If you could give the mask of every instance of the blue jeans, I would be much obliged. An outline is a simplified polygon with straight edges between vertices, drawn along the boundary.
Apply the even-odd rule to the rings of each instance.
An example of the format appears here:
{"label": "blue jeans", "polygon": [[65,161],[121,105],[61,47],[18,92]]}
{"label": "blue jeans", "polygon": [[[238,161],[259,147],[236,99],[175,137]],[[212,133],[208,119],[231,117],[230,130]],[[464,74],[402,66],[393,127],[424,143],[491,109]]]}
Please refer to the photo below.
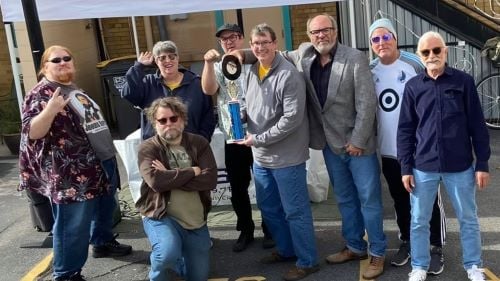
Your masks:
{"label": "blue jeans", "polygon": [[88,256],[88,250],[90,234],[91,222],[98,202],[97,198],[79,202],[64,204],[52,204],[52,209],[54,218],[53,233],[53,251],[54,255],[53,266],[53,277],[65,277],[70,276],[77,272],[81,272],[82,268],[86,261]]}
{"label": "blue jeans", "polygon": [[208,279],[210,258],[209,253],[211,243],[207,225],[200,228],[193,230],[184,229],[180,224],[168,216],[158,220],[145,217],[143,220],[144,229],[152,247],[152,251],[150,256],[151,266],[149,277],[151,281],[167,281],[169,277],[168,268],[176,272],[179,268],[179,264],[184,264],[186,272],[185,280],[190,281],[205,281]]}
{"label": "blue jeans", "polygon": [[279,254],[286,257],[297,256],[298,259],[296,265],[299,267],[309,267],[317,265],[317,254],[312,215],[306,182],[306,174],[305,163],[289,167],[272,169],[262,167],[255,163],[253,166],[257,204],[261,211],[263,219],[271,234],[275,242]]}
{"label": "blue jeans", "polygon": [[380,169],[376,153],[370,155],[358,156],[351,156],[345,153],[341,154],[335,154],[327,145],[323,150],[323,154],[330,179],[342,219],[342,234],[347,243],[347,247],[352,251],[358,254],[364,254],[367,250],[367,243],[363,238],[366,230],[370,246],[369,253],[373,256],[384,256],[387,244],[385,235],[383,231],[383,212],[381,192]]}
{"label": "blue jeans", "polygon": [[111,184],[110,190],[96,199],[98,203],[96,205],[94,218],[92,222],[91,229],[90,244],[97,246],[103,245],[105,243],[114,239],[112,230],[113,224],[113,214],[117,206],[117,203],[115,198],[115,194],[119,184],[119,179],[117,167],[117,162],[115,157],[102,161],[101,164],[107,177]]}
{"label": "blue jeans", "polygon": [[460,235],[462,247],[463,265],[466,270],[471,268],[473,265],[482,266],[481,253],[481,242],[479,225],[477,213],[477,207],[475,199],[476,190],[475,183],[475,174],[472,167],[465,171],[453,173],[443,173],[425,172],[414,169],[413,174],[415,181],[415,187],[410,195],[411,205],[411,263],[413,268],[427,270],[430,264],[429,241],[429,223],[431,216],[433,207],[433,203],[436,197],[439,182],[442,180],[445,188],[456,213],[460,228]]}

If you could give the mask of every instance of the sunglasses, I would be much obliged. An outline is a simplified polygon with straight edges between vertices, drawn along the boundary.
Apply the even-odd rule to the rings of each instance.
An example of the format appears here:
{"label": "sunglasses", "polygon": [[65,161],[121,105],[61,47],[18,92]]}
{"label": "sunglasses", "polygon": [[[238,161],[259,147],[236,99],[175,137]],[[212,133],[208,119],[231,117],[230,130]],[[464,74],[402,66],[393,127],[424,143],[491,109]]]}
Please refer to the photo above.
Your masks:
{"label": "sunglasses", "polygon": [[166,60],[167,58],[171,61],[175,60],[177,57],[177,55],[172,53],[165,55],[161,55],[157,57],[158,60],[162,62]]}
{"label": "sunglasses", "polygon": [[437,47],[430,49],[425,49],[418,52],[424,57],[428,57],[429,56],[431,52],[435,54],[435,55],[439,55],[441,53],[442,49],[442,47]]}
{"label": "sunglasses", "polygon": [[371,42],[374,44],[377,44],[381,42],[381,41],[386,42],[390,41],[393,37],[394,36],[390,33],[386,33],[381,36],[375,36],[371,38]]}
{"label": "sunglasses", "polygon": [[166,118],[157,119],[156,121],[160,124],[163,125],[167,124],[167,121],[170,121],[172,123],[176,123],[178,121],[179,117],[174,115],[175,116],[173,116]]}
{"label": "sunglasses", "polygon": [[72,60],[72,57],[70,56],[65,56],[61,57],[56,57],[49,60],[47,61],[55,64],[59,64],[61,61],[68,62]]}

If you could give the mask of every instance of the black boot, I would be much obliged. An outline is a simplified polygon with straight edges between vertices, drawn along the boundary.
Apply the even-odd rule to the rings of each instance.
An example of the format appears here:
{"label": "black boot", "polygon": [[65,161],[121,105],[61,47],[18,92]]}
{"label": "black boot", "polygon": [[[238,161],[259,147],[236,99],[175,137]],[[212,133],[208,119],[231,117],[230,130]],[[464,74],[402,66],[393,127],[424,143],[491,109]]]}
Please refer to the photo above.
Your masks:
{"label": "black boot", "polygon": [[254,238],[253,233],[247,232],[241,232],[239,237],[237,241],[233,246],[233,252],[240,252],[245,250],[248,246],[250,244],[254,241]]}
{"label": "black boot", "polygon": [[111,256],[113,257],[124,256],[130,254],[133,248],[129,245],[124,244],[120,244],[116,239],[114,239],[108,242],[107,242],[103,245],[98,246],[94,246],[93,249],[92,256],[95,258],[99,258]]}

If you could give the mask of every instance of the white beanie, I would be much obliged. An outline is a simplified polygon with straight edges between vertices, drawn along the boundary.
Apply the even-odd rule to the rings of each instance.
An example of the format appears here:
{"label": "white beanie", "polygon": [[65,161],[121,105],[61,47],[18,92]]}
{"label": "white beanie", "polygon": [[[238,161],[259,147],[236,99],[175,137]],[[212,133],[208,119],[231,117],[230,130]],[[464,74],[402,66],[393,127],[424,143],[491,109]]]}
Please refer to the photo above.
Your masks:
{"label": "white beanie", "polygon": [[369,33],[370,39],[375,29],[380,28],[384,28],[388,30],[394,37],[397,41],[397,35],[394,27],[392,23],[389,19],[385,18],[380,18],[373,22],[369,28]]}

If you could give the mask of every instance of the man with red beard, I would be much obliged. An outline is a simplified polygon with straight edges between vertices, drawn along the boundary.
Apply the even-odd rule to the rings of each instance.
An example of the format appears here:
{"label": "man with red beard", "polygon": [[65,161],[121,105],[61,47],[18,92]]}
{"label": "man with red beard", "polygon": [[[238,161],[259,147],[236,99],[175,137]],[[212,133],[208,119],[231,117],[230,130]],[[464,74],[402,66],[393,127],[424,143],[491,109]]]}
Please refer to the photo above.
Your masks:
{"label": "man with red beard", "polygon": [[[23,118],[20,151],[21,190],[26,189],[50,198],[54,218],[53,233],[53,250],[54,254],[53,269],[54,280],[84,280],[80,273],[87,259],[89,242],[93,245],[93,257],[120,256],[130,254],[132,247],[117,242],[112,232],[112,215],[117,203],[114,197],[119,182],[114,148],[110,132],[97,104],[73,83],[75,72],[74,58],[70,50],[62,46],[50,46],[42,56],[40,75],[43,79],[26,95],[22,112]],[[85,108],[80,100],[83,96],[96,111],[97,118],[85,120]]]}
{"label": "man with red beard", "polygon": [[148,119],[156,131],[156,135],[143,142],[139,148],[138,159],[140,173],[144,181],[141,186],[141,196],[135,205],[142,215],[144,229],[152,247],[149,279],[153,281],[171,280],[169,276],[169,270],[177,271],[178,260],[184,260],[185,266],[184,279],[195,281],[207,280],[209,272],[209,252],[211,245],[207,224],[207,214],[211,207],[211,190],[215,188],[217,183],[217,168],[214,156],[207,140],[198,135],[184,132],[189,112],[181,99],[173,97],[167,97],[155,100],[146,111]]}

